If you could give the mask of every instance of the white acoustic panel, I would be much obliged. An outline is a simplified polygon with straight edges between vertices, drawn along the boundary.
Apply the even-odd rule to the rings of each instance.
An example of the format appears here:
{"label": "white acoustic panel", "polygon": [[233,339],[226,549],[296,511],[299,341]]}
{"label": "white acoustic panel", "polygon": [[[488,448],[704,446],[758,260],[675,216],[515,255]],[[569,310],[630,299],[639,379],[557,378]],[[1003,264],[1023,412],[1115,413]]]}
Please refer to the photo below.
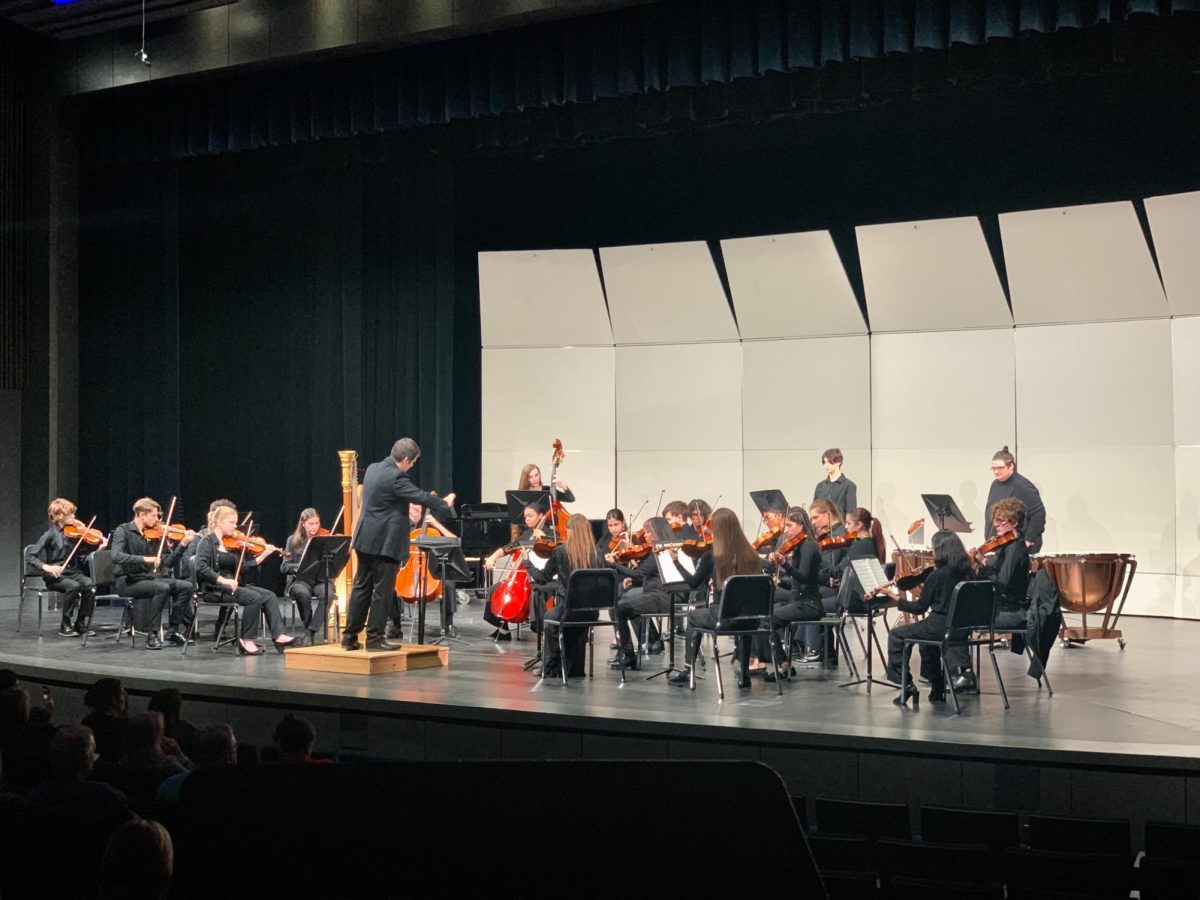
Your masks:
{"label": "white acoustic panel", "polygon": [[868,336],[855,336],[755,342],[743,345],[742,412],[743,446],[748,449],[826,448],[847,445],[870,446],[870,346]]}
{"label": "white acoustic panel", "polygon": [[1178,445],[1200,445],[1200,404],[1194,401],[1200,394],[1200,317],[1175,318],[1171,322],[1171,360],[1173,377],[1174,415],[1174,442]]}
{"label": "white acoustic panel", "polygon": [[1168,319],[1023,328],[1016,329],[1017,425],[1022,447],[1088,447],[1130,445],[1172,445],[1174,424],[1171,352],[1171,325]]}
{"label": "white acoustic panel", "polygon": [[[790,505],[807,507],[812,503],[815,486],[826,476],[820,464],[820,454],[827,446],[790,450],[746,450],[743,455],[743,481],[745,488],[739,505],[726,504],[739,511],[752,529],[760,516],[749,496],[749,491],[774,488],[781,490]],[[846,459],[845,475],[856,484],[858,503],[870,509],[871,491],[871,450],[865,446],[846,446],[841,448]]]}
{"label": "white acoustic panel", "polygon": [[970,447],[990,447],[981,465],[986,472],[991,455],[1005,445],[1015,445],[1014,374],[1013,332],[1012,328],[972,331],[874,335],[871,340],[871,385],[872,444],[878,449]]}
{"label": "white acoustic panel", "polygon": [[740,334],[744,340],[789,337],[810,337],[866,333],[866,325],[831,236],[827,230],[723,240],[721,246]]}
{"label": "white acoustic panel", "polygon": [[1000,222],[1014,318],[1018,324],[1036,324],[1107,321],[1168,316],[1167,302],[1132,203],[1118,202],[1001,214]]}
{"label": "white acoustic panel", "polygon": [[708,245],[702,241],[603,248],[600,251],[614,337],[616,344],[654,344],[738,340],[738,334],[725,292],[721,284]]}
{"label": "white acoustic panel", "polygon": [[973,533],[961,535],[965,547],[978,546],[985,531],[985,504],[992,480],[989,463],[997,447],[988,445],[971,448],[947,449],[875,449],[872,454],[873,469],[872,476],[873,491],[870,509],[880,519],[892,547],[892,536],[903,546],[907,546],[907,527],[918,518],[926,518],[925,543],[927,546],[936,527],[930,520],[921,498],[922,493],[947,493],[953,496],[966,518],[973,525]]}
{"label": "white acoustic panel", "polygon": [[1200,578],[1200,446],[1175,447],[1176,523],[1175,570],[1177,574]]}
{"label": "white acoustic panel", "polygon": [[742,344],[728,343],[701,346],[671,345],[644,347],[618,347],[616,382],[617,445],[620,450],[741,450],[741,392]]}
{"label": "white acoustic panel", "polygon": [[1038,485],[1047,511],[1047,525],[1043,553],[1087,552],[1123,552],[1137,555],[1141,573],[1174,574],[1176,553],[1175,514],[1175,452],[1173,447],[1146,446],[1030,448],[1022,445],[1019,469]]}
{"label": "white acoustic panel", "polygon": [[[1188,580],[1165,574],[1143,571],[1139,565],[1122,612],[1122,622],[1125,616],[1145,616],[1191,618],[1197,617],[1181,615],[1182,604],[1179,595],[1179,582]],[[1082,618],[1068,611],[1066,615],[1069,625],[1078,627]],[[1102,614],[1094,617],[1088,616],[1089,627],[1099,627],[1102,623]],[[1119,652],[1114,643],[1111,647],[1111,652]],[[1118,630],[1123,627],[1118,623]]]}
{"label": "white acoustic panel", "polygon": [[[567,454],[558,474],[576,496],[576,501],[566,506],[568,512],[579,512],[591,518],[602,518],[613,504],[615,487],[615,452],[611,450],[576,451],[566,446]],[[534,447],[500,450],[484,450],[482,454],[482,500],[489,502],[505,502],[505,491],[517,489],[521,469],[528,463],[537,464],[548,481],[551,470],[549,447]]]}
{"label": "white acoustic panel", "polygon": [[1191,619],[1200,619],[1200,577],[1192,576],[1180,576],[1175,579],[1175,603],[1170,613],[1154,612],[1146,613],[1153,615],[1169,615],[1176,618]]}
{"label": "white acoustic panel", "polygon": [[1171,314],[1176,316],[1200,314],[1200,191],[1146,198],[1145,205],[1164,287]]}
{"label": "white acoustic panel", "polygon": [[612,345],[612,335],[604,294],[594,254],[590,249],[484,252],[478,255],[482,347],[527,346],[547,347]]}
{"label": "white acoustic panel", "polygon": [[659,505],[660,492],[665,491],[662,503],[678,500],[685,502],[698,498],[704,499],[711,504],[721,496],[720,505],[740,511],[740,497],[742,493],[741,452],[734,450],[708,451],[621,451],[617,455],[617,506],[630,518],[646,500],[646,505],[639,517],[639,522],[656,511]]}
{"label": "white acoustic panel", "polygon": [[904,331],[951,330],[1012,325],[1011,315],[978,219],[965,217],[863,226],[856,229],[870,325],[873,333]]}

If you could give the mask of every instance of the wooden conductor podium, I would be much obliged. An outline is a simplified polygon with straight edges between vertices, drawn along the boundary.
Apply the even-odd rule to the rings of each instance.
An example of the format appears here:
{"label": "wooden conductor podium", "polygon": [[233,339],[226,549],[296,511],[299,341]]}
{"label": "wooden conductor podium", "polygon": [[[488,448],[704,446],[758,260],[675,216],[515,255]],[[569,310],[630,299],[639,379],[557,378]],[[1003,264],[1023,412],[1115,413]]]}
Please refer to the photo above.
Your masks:
{"label": "wooden conductor podium", "polygon": [[[407,644],[395,651],[344,650],[336,640],[322,645],[293,648],[285,651],[285,668],[291,669],[361,675],[375,675],[448,665],[449,647],[435,645]],[[357,475],[357,452],[353,450],[338,451],[341,474],[341,485],[344,505],[343,534],[351,536],[359,513],[361,490]],[[330,634],[336,633],[333,627],[344,628],[347,606],[356,566],[356,557],[351,549],[349,562],[336,580],[337,595],[341,600],[333,614],[338,616],[339,622],[330,622]]]}

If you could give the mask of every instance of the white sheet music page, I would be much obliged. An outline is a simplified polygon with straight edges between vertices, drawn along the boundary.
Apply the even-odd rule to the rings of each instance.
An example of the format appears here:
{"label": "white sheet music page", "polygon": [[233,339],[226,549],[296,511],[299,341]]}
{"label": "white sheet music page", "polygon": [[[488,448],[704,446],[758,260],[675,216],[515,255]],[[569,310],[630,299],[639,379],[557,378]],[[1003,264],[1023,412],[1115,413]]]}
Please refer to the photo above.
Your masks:
{"label": "white sheet music page", "polygon": [[887,583],[887,578],[880,562],[874,557],[855,559],[851,561],[854,570],[864,590],[868,593],[877,589]]}

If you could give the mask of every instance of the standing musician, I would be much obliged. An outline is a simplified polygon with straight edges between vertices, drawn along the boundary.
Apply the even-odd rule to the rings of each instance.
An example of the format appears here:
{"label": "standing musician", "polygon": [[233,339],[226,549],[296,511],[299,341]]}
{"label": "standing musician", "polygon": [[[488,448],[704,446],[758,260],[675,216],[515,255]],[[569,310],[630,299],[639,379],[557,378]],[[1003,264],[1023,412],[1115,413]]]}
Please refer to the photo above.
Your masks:
{"label": "standing musician", "polygon": [[[96,591],[94,581],[82,572],[81,554],[76,547],[84,538],[70,538],[65,533],[66,526],[79,524],[75,516],[77,506],[69,500],[57,497],[47,506],[51,525],[25,553],[24,562],[27,572],[42,572],[46,589],[62,594],[62,619],[57,635],[65,637],[76,637],[85,633],[85,623],[89,622],[94,608]],[[71,614],[75,612],[75,623],[71,622]],[[106,538],[99,546],[108,544]]]}
{"label": "standing musician", "polygon": [[418,487],[410,480],[408,473],[420,457],[420,448],[412,438],[405,437],[396,441],[387,457],[369,465],[363,479],[360,517],[355,525],[352,546],[358,558],[342,641],[343,650],[360,649],[358,635],[366,623],[366,649],[371,650],[399,649],[399,644],[384,637],[388,608],[394,594],[396,576],[402,560],[407,559],[409,538],[408,503],[419,503],[431,508],[440,519],[453,516],[454,493],[450,493],[443,499]]}
{"label": "standing musician", "polygon": [[[538,465],[534,463],[528,463],[522,468],[518,482],[517,491],[531,491],[548,490],[550,486],[544,485],[541,471]],[[567,503],[574,502],[576,498],[572,491],[557,473],[553,480],[556,499],[560,502]],[[512,525],[512,539],[516,540],[521,530],[518,526]]]}
{"label": "standing musician", "polygon": [[[976,548],[967,552],[978,568],[977,576],[994,582],[997,587],[996,609],[994,619],[997,628],[1023,628],[1027,623],[1029,604],[1028,592],[1030,577],[1028,541],[1024,540],[1025,505],[1018,499],[1011,497],[999,501],[989,509],[990,530],[995,536],[992,542],[1001,544],[989,560],[985,560]],[[955,648],[954,663],[962,668],[962,672],[954,681],[955,690],[970,690],[977,686],[976,674],[970,669],[970,658],[965,648]]]}
{"label": "standing musician", "polygon": [[[816,531],[803,507],[792,507],[788,511],[780,550],[796,540],[800,541],[785,554],[773,550],[768,556],[767,563],[774,571],[778,580],[771,617],[775,633],[772,637],[778,651],[778,658],[782,660],[780,673],[765,671],[764,678],[773,682],[778,675],[786,675],[791,662],[783,659],[782,635],[788,624],[794,621],[811,621],[822,618],[824,614],[820,590],[821,553],[814,539]],[[756,643],[756,655],[762,661],[771,657],[765,638]]]}
{"label": "standing musician", "polygon": [[[711,579],[713,587],[713,599],[710,606],[695,610],[688,614],[685,633],[687,668],[669,676],[672,684],[681,685],[690,683],[692,665],[699,650],[700,636],[694,633],[695,627],[711,627],[719,620],[721,595],[725,582],[734,575],[762,575],[762,560],[744,534],[738,516],[730,509],[721,506],[712,513],[712,551],[701,557],[697,564],[695,573],[687,576],[688,583],[697,588]],[[746,667],[748,648],[741,645],[738,649],[739,667],[738,687],[748,687],[750,682]]]}
{"label": "standing musician", "polygon": [[[1030,554],[1037,554],[1042,547],[1046,518],[1046,511],[1037,487],[1028,479],[1016,471],[1015,459],[1007,445],[994,455],[991,466],[994,480],[990,487],[985,509],[992,510],[999,501],[1013,497],[1023,504],[1026,512],[1023,537]],[[985,539],[990,539],[996,535],[990,521],[985,533]]]}
{"label": "standing musician", "polygon": [[[523,563],[531,578],[540,585],[556,581],[556,592],[560,598],[565,596],[571,573],[580,569],[603,567],[603,557],[593,539],[590,525],[586,517],[580,514],[573,514],[567,520],[567,539],[555,547],[545,567],[539,570],[527,560]],[[581,677],[585,675],[585,650],[588,636],[587,629],[573,628],[564,633],[565,660],[560,659],[556,631],[563,619],[565,604],[560,602],[545,614],[544,622],[543,659],[542,676],[553,677],[560,675],[562,665],[566,666],[568,677]],[[570,621],[596,621],[597,615],[594,610],[586,613],[580,612],[572,613]]]}
{"label": "standing musician", "polygon": [[[531,546],[535,540],[546,537],[545,514],[538,509],[536,505],[528,505],[523,508],[524,529],[518,531],[514,542],[526,546]],[[481,616],[485,621],[496,628],[489,636],[496,641],[512,641],[509,623],[492,612],[491,606],[491,593]],[[505,548],[499,548],[483,562],[485,570],[493,569],[495,564],[504,553]],[[493,586],[490,593],[502,589],[505,580],[500,579]]]}
{"label": "standing musician", "polygon": [[[956,584],[971,577],[971,565],[967,554],[957,534],[943,530],[933,534],[932,543],[935,569],[924,581],[920,597],[915,601],[903,600],[901,592],[893,585],[885,590],[888,595],[899,601],[897,608],[906,613],[921,614],[929,611],[928,617],[909,624],[892,627],[888,637],[887,678],[897,685],[901,684],[905,638],[939,640],[945,634],[950,601]],[[944,702],[945,681],[939,646],[921,644],[921,676],[930,682],[930,702]],[[904,688],[903,698],[897,698],[893,701],[901,706],[911,697],[916,705],[920,692],[913,683],[910,669]]]}
{"label": "standing musician", "polygon": [[290,578],[284,595],[295,602],[307,634],[308,644],[315,644],[317,632],[321,631],[327,617],[326,592],[332,601],[337,592],[333,584],[326,585],[323,574],[318,572],[313,585],[294,579],[310,539],[322,531],[320,516],[316,509],[309,507],[300,513],[296,529],[285,541],[284,561],[280,565],[280,572]]}
{"label": "standing musician", "polygon": [[844,459],[842,452],[839,448],[830,448],[822,454],[821,461],[827,476],[815,486],[813,501],[824,499],[831,501],[839,510],[849,510],[857,507],[857,489],[855,484],[843,475],[841,471]]}
{"label": "standing musician", "polygon": [[283,620],[279,610],[279,598],[269,590],[243,583],[242,572],[252,560],[255,566],[278,548],[268,544],[256,557],[248,551],[232,552],[224,548],[223,539],[234,537],[238,522],[238,511],[230,506],[218,506],[208,517],[209,534],[200,539],[195,556],[195,569],[198,584],[231,594],[233,601],[242,607],[241,632],[237,640],[239,655],[258,655],[264,651],[256,642],[260,625],[260,615],[264,615],[276,649],[279,653],[295,639],[286,633]]}
{"label": "standing musician", "polygon": [[111,535],[113,560],[118,574],[117,595],[133,599],[133,628],[146,632],[146,649],[162,649],[163,641],[159,636],[164,606],[170,600],[169,629],[164,639],[167,644],[184,645],[194,614],[191,599],[193,589],[190,581],[172,577],[170,571],[196,536],[194,531],[185,529],[180,540],[164,553],[168,539],[163,533],[154,538],[152,529],[160,525],[161,505],[152,498],[144,497],[133,503],[133,520],[116,527]]}

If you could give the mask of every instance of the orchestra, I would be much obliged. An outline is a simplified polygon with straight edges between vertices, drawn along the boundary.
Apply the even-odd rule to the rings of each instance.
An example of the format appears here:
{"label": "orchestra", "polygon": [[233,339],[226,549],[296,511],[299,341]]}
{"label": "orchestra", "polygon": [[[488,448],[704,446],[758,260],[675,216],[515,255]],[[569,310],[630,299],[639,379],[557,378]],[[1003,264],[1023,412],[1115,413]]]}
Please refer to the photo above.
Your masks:
{"label": "orchestra", "polygon": [[[745,688],[755,673],[770,681],[794,676],[796,666],[837,665],[830,630],[807,624],[828,615],[865,613],[877,604],[897,608],[906,618],[889,631],[886,676],[902,688],[898,704],[920,696],[900,656],[905,636],[936,638],[944,632],[950,596],[963,579],[989,579],[997,585],[996,623],[1023,638],[1030,607],[1031,555],[1040,548],[1046,513],[1036,486],[1019,473],[1007,446],[993,456],[985,543],[968,551],[956,533],[940,529],[932,538],[932,562],[916,577],[895,578],[882,588],[864,591],[852,562],[872,558],[887,564],[883,525],[868,509],[857,505],[857,487],[842,473],[843,454],[833,447],[820,457],[826,473],[808,506],[789,506],[779,490],[750,492],[762,516],[755,539],[750,539],[734,511],[699,498],[668,501],[656,515],[637,521],[649,497],[631,520],[617,507],[608,510],[602,524],[563,509],[577,497],[557,472],[565,453],[556,438],[549,479],[535,462],[523,466],[508,500],[512,541],[478,553],[478,573],[486,583],[465,583],[485,600],[480,618],[493,627],[493,641],[511,641],[510,624],[544,623],[548,630],[540,657],[541,675],[582,675],[586,629],[569,629],[560,660],[557,639],[569,574],[581,568],[612,568],[618,579],[613,668],[638,669],[640,652],[663,652],[660,630],[676,595],[686,600],[685,668],[668,679],[673,684],[690,683],[697,652],[696,629],[716,622],[723,583],[733,575],[766,575],[774,592],[768,632],[736,645],[738,683]],[[114,527],[111,537],[76,518],[76,504],[58,497],[49,506],[50,527],[25,552],[24,565],[62,596],[61,636],[87,634],[97,589],[88,571],[89,551],[111,547],[116,593],[130,602],[133,634],[144,634],[147,650],[187,642],[199,592],[231,600],[241,608],[238,654],[258,656],[260,619],[265,619],[276,651],[317,641],[329,618],[339,572],[296,578],[310,540],[329,534],[314,506],[302,510],[282,552],[254,532],[253,513],[242,517],[230,499],[213,500],[205,529],[196,532],[173,520],[175,499],[165,519],[159,502],[144,496],[133,502],[133,519]],[[354,522],[335,520],[332,532],[350,534],[357,557],[341,646],[347,650],[360,649],[359,633],[365,624],[367,651],[398,650],[405,604],[442,602],[442,636],[455,636],[456,583],[442,583],[426,552],[412,545],[420,538],[456,541],[453,492],[442,497],[413,485],[408,473],[421,453],[415,441],[403,437],[386,458],[367,467]],[[950,649],[944,669],[936,647],[922,645],[920,672],[934,702],[944,699],[946,670],[959,691],[977,683],[963,648]],[[257,582],[257,568],[276,551],[281,554],[282,596],[294,602],[303,628],[299,638],[288,633],[280,609],[281,596]]]}

